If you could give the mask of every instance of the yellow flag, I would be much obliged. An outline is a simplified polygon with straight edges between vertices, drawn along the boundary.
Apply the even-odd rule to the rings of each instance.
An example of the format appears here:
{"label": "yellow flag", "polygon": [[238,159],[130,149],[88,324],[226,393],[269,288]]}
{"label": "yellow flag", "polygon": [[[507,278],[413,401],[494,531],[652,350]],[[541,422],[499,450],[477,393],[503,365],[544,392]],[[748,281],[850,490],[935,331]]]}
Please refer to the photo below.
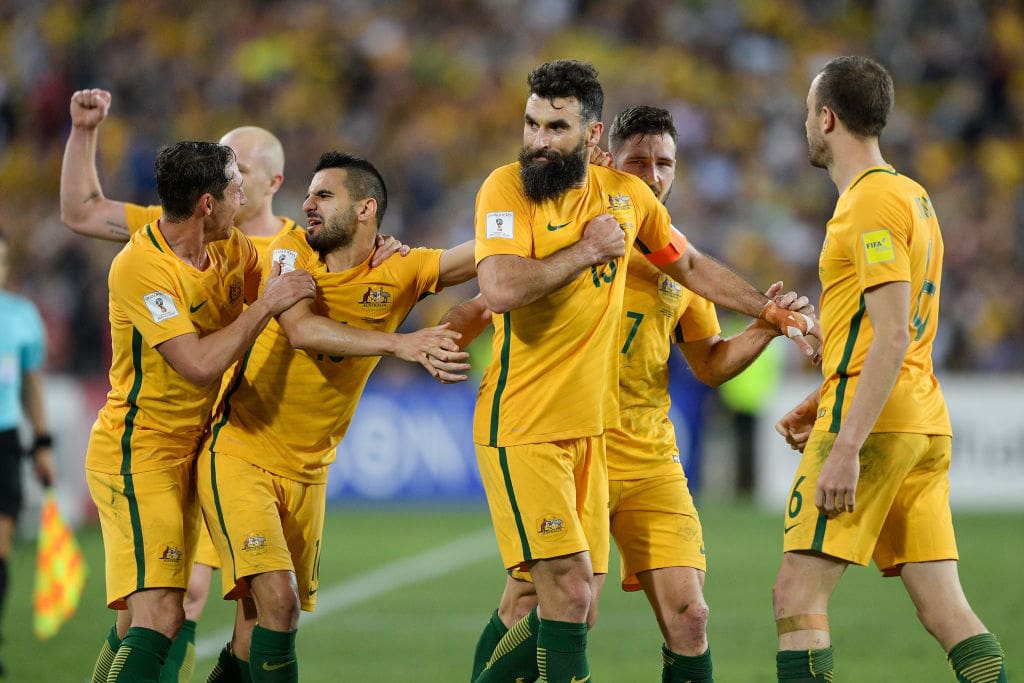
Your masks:
{"label": "yellow flag", "polygon": [[74,613],[80,601],[87,572],[82,553],[76,540],[61,516],[52,490],[47,490],[42,508],[38,544],[36,577],[33,597],[34,615],[34,632],[40,640],[50,639]]}

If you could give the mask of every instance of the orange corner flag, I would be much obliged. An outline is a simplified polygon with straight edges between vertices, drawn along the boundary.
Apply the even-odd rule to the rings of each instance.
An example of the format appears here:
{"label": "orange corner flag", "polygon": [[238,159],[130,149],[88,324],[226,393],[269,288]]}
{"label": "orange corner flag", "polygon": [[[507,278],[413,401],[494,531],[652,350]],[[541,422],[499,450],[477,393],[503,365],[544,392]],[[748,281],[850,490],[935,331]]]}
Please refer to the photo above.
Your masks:
{"label": "orange corner flag", "polygon": [[52,490],[47,490],[42,508],[38,544],[36,578],[33,596],[34,616],[34,632],[41,641],[55,636],[60,628],[74,613],[81,598],[87,571],[79,545],[61,516]]}

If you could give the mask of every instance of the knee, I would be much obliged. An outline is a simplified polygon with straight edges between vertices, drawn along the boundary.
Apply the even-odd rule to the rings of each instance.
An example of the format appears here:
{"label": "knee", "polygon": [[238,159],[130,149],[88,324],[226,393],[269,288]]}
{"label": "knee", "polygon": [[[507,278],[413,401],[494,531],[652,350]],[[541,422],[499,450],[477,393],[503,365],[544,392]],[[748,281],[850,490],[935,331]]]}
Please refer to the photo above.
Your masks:
{"label": "knee", "polygon": [[698,655],[706,649],[707,641],[707,627],[710,611],[705,601],[700,600],[674,606],[670,615],[664,622],[666,627],[665,640],[670,649],[681,654]]}
{"label": "knee", "polygon": [[290,572],[272,572],[254,578],[250,583],[254,598],[259,622],[272,630],[289,631],[297,628],[301,608],[295,581]]}
{"label": "knee", "polygon": [[787,574],[780,572],[772,589],[772,601],[775,618],[787,615],[792,611],[789,608],[796,593],[797,587]]}
{"label": "knee", "polygon": [[181,630],[185,620],[185,614],[180,602],[176,605],[165,605],[165,608],[150,614],[149,617],[149,624],[132,622],[132,626],[142,626],[158,631],[173,640]]}

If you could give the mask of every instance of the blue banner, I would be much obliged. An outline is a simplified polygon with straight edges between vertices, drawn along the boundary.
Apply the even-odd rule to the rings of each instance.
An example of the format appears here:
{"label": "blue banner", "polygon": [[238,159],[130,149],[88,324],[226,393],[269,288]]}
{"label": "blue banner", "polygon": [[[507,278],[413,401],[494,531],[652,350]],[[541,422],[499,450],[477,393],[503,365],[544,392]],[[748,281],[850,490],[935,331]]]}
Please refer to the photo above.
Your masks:
{"label": "blue banner", "polygon": [[[337,450],[337,460],[331,465],[327,488],[328,501],[383,501],[406,502],[484,500],[472,439],[472,419],[476,396],[476,382],[442,385],[432,380],[416,378],[399,386],[378,375],[371,376],[347,434]],[[685,366],[672,383],[673,406],[670,416],[675,425],[682,463],[691,481],[691,490],[695,491],[699,483],[698,459],[704,398],[708,388],[696,382]]]}

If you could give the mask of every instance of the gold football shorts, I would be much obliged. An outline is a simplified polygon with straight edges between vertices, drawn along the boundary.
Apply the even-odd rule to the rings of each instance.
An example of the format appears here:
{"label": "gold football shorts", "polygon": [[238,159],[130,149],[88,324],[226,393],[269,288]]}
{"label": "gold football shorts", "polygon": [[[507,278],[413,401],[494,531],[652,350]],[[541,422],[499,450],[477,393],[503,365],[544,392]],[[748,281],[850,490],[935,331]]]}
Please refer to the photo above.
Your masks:
{"label": "gold football shorts", "polygon": [[[200,453],[197,471],[199,498],[218,556],[223,559],[222,574],[223,595],[227,600],[250,596],[248,577],[272,571],[291,571],[295,574],[302,610],[314,611],[319,583],[318,573],[325,508],[326,485],[301,483],[269,472],[240,459],[204,448]],[[282,515],[278,510],[286,510],[288,515]]]}
{"label": "gold football shorts", "polygon": [[477,458],[503,563],[507,569],[519,568],[529,561],[558,557],[589,550],[594,574],[607,573],[609,547],[608,488],[604,435],[548,443],[495,447],[476,444]]}
{"label": "gold football shorts", "polygon": [[610,529],[621,554],[622,588],[628,592],[642,589],[635,575],[642,571],[680,566],[706,571],[706,560],[701,525],[684,473],[680,470],[678,474],[610,482]]}
{"label": "gold football shorts", "polygon": [[814,430],[809,438],[791,490],[784,524],[784,551],[812,550],[860,565],[866,565],[872,558],[884,576],[897,576],[905,563],[959,559],[948,499],[951,437],[908,433],[873,433],[868,436],[860,452],[860,473],[855,495],[854,513],[842,513],[830,518],[815,509],[815,494],[817,477],[835,439],[835,433]]}
{"label": "gold football shorts", "polygon": [[154,588],[176,588],[185,590],[188,584],[200,521],[194,482],[194,461],[187,460],[170,467],[127,475],[103,473],[91,470],[86,471],[87,484],[98,511],[104,544],[107,605],[114,609],[126,609],[125,598],[138,590]]}

